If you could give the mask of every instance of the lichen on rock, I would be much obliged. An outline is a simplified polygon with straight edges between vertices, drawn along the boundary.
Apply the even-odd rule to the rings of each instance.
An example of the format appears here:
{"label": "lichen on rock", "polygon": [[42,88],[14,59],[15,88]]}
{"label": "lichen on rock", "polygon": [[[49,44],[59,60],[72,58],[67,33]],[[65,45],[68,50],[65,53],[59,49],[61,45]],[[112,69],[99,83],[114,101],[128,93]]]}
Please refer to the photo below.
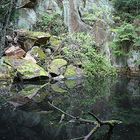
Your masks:
{"label": "lichen on rock", "polygon": [[65,66],[67,65],[67,61],[63,59],[54,59],[51,63],[49,67],[49,72],[54,74],[59,75],[64,73]]}
{"label": "lichen on rock", "polygon": [[15,59],[9,58],[11,59],[5,58],[6,63],[11,66],[14,70],[20,74],[20,78],[25,79],[30,79],[38,77],[48,77],[48,72],[46,72],[43,68],[36,64],[31,61],[26,60],[22,59]]}

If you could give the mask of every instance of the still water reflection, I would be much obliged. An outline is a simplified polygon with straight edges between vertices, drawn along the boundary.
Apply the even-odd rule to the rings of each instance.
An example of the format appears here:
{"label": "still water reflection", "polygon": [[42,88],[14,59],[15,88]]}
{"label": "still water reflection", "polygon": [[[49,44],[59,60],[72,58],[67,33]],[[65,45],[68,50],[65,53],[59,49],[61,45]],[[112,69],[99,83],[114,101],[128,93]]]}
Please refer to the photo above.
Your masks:
{"label": "still water reflection", "polygon": [[71,119],[66,116],[61,124],[60,122],[62,114],[54,109],[48,105],[48,101],[52,102],[53,101],[55,105],[69,113],[76,116],[80,116],[84,118],[91,119],[91,117],[87,115],[87,112],[90,111],[97,115],[100,119],[104,120],[113,119],[118,119],[123,121],[123,123],[115,127],[112,132],[108,132],[108,128],[103,127],[96,133],[92,139],[97,140],[140,140],[140,78],[132,78],[120,77],[116,79],[112,78],[99,79],[95,78],[82,79],[63,81],[65,82],[49,83],[42,82],[36,83],[19,83],[11,84],[7,82],[1,81],[0,84],[0,140],[69,140],[73,138],[82,136],[87,135],[92,128],[92,125],[78,124],[67,122]]}

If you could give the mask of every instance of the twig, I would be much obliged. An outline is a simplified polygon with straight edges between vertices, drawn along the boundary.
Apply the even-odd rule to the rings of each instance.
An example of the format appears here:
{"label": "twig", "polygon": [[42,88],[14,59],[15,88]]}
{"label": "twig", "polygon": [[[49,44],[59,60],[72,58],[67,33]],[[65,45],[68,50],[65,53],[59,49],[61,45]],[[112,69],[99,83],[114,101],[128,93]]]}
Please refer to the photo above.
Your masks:
{"label": "twig", "polygon": [[116,120],[102,121],[95,115],[93,113],[89,112],[88,114],[89,114],[95,118],[97,120],[95,121],[89,120],[78,117],[76,117],[72,115],[65,112],[59,108],[57,107],[53,104],[49,102],[48,103],[48,104],[57,110],[66,115],[70,117],[76,121],[79,121],[81,123],[86,123],[91,124],[96,126],[88,133],[88,135],[77,138],[71,139],[72,140],[81,140],[79,139],[88,140],[90,138],[91,138],[92,135],[103,125],[110,125],[108,126],[112,129],[115,125],[122,123],[121,121]]}
{"label": "twig", "polygon": [[87,136],[85,136],[84,140],[88,140],[98,129],[99,127],[100,129],[100,124],[98,122],[95,127],[91,130]]}
{"label": "twig", "polygon": [[74,119],[75,119],[77,118],[65,112],[54,105],[49,102],[48,103],[48,104],[62,113]]}
{"label": "twig", "polygon": [[90,112],[87,113],[92,116],[97,120],[95,121],[99,122],[101,125],[102,121],[98,118],[97,117],[97,116]]}

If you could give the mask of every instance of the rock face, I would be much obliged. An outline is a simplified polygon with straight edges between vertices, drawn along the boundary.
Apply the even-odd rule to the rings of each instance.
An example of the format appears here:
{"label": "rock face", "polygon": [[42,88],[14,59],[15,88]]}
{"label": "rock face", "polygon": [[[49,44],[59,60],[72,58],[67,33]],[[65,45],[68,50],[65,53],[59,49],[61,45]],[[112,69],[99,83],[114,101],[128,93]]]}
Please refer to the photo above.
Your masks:
{"label": "rock face", "polygon": [[48,72],[47,72],[42,68],[38,65],[32,62],[33,61],[29,61],[22,59],[14,59],[10,58],[9,60],[9,58],[5,58],[5,62],[13,68],[19,75],[21,79],[30,79],[38,77],[48,77]]}
{"label": "rock face", "polygon": [[19,17],[18,16],[17,24],[19,28],[28,29],[32,29],[33,27],[33,25],[35,25],[37,21],[38,16],[40,16],[44,14],[46,12],[56,12],[61,15],[62,15],[62,12],[57,3],[55,0],[18,0],[17,4]]}
{"label": "rock face", "polygon": [[113,65],[121,72],[125,73],[129,75],[140,76],[140,51],[138,50],[131,50],[128,56],[117,56],[113,57],[116,59],[114,60],[113,61]]}
{"label": "rock face", "polygon": [[130,69],[130,70],[132,73],[139,72],[139,77],[140,75],[140,51],[132,50],[131,49],[131,53],[128,57],[127,62],[128,66]]}

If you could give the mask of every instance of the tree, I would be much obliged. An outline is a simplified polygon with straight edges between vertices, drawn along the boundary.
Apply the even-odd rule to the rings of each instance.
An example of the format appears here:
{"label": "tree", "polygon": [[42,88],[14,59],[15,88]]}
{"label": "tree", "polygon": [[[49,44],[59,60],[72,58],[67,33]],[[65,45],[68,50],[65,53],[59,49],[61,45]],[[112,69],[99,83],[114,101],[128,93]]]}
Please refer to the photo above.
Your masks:
{"label": "tree", "polygon": [[0,29],[1,27],[0,38],[0,58],[3,54],[3,53],[5,46],[5,39],[7,31],[8,26],[10,22],[10,17],[11,19],[12,12],[15,6],[15,0],[2,0],[0,3],[0,27],[1,25]]}

